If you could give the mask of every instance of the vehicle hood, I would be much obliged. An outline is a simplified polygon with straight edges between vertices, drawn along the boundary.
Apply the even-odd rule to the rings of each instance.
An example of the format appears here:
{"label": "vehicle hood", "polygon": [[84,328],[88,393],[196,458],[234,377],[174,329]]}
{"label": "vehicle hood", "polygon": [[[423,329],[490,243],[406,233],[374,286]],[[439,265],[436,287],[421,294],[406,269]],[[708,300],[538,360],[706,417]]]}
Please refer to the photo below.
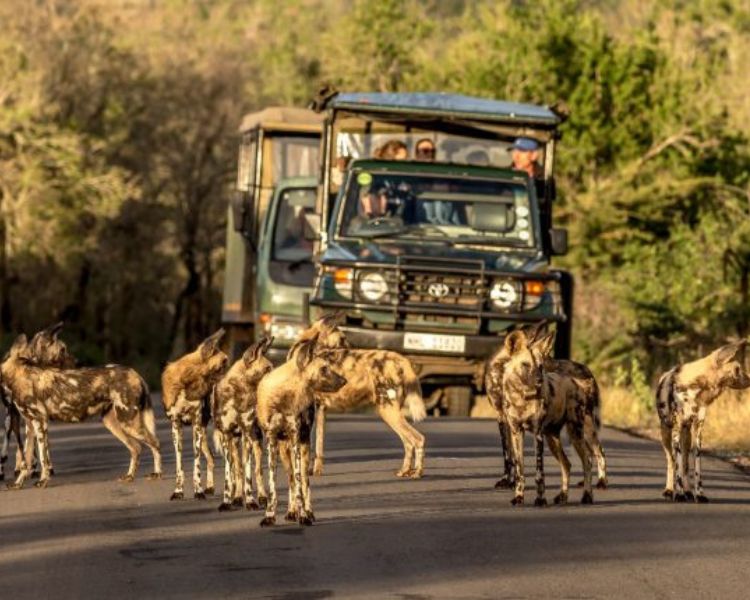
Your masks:
{"label": "vehicle hood", "polygon": [[392,240],[374,239],[372,240],[340,240],[329,243],[326,250],[321,257],[321,262],[350,262],[381,264],[396,264],[400,256],[437,258],[444,257],[449,261],[464,260],[477,263],[481,262],[487,270],[523,272],[538,272],[546,269],[549,265],[540,252],[534,249],[524,250],[498,248],[490,250],[483,248],[453,247],[449,245],[426,243],[414,243],[403,240]]}

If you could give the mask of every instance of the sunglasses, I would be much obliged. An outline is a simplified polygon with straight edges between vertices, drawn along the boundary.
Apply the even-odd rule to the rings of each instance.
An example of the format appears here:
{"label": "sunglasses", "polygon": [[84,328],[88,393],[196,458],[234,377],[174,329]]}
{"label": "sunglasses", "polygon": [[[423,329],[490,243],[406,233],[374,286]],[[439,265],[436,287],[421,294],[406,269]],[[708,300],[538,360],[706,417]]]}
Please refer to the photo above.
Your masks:
{"label": "sunglasses", "polygon": [[418,147],[415,152],[419,155],[435,155],[436,151],[434,147]]}

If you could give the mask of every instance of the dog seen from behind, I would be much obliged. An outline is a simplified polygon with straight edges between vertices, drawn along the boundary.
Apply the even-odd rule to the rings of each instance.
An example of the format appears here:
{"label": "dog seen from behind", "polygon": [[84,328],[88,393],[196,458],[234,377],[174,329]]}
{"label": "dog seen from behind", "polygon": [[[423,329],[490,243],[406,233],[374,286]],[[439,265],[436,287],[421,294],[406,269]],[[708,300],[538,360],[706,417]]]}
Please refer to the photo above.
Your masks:
{"label": "dog seen from behind", "polygon": [[[664,499],[680,502],[693,501],[701,503],[709,502],[703,491],[701,460],[702,436],[707,409],[722,392],[729,390],[740,390],[750,387],[750,378],[745,367],[746,339],[721,347],[705,357],[673,368],[661,376],[656,389],[656,407],[660,421],[661,439],[667,462],[666,484],[663,494]],[[693,482],[688,475],[688,462],[691,455],[694,463]]]}

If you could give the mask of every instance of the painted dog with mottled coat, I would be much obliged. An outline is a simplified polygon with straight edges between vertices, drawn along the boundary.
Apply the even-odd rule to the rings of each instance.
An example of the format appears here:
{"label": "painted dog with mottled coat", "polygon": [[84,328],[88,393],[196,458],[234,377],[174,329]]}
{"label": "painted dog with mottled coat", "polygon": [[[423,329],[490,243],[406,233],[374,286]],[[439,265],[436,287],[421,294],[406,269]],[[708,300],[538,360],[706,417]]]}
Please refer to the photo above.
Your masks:
{"label": "painted dog with mottled coat", "polygon": [[548,334],[537,341],[529,343],[523,331],[514,331],[507,336],[504,342],[506,352],[509,358],[505,366],[502,384],[502,411],[509,428],[515,476],[515,492],[512,505],[523,504],[525,484],[523,457],[523,437],[525,430],[533,434],[536,463],[536,474],[535,479],[537,491],[535,506],[545,506],[544,439],[561,467],[561,490],[554,500],[555,504],[566,504],[568,499],[570,463],[562,447],[560,436],[563,426],[567,429],[570,439],[582,462],[584,471],[584,489],[581,504],[593,503],[592,482],[592,452],[585,441],[585,429],[591,431],[595,426],[586,409],[586,394],[574,379],[549,372],[544,368],[552,350],[555,333]]}
{"label": "painted dog with mottled coat", "polygon": [[[227,355],[221,350],[219,345],[225,333],[224,329],[220,329],[202,342],[196,350],[168,364],[162,374],[162,400],[165,412],[171,423],[171,432],[176,458],[176,469],[175,488],[169,500],[176,500],[184,498],[184,472],[182,464],[182,425],[191,425],[194,457],[193,480],[194,498],[205,499],[207,494],[214,494],[214,459],[207,440],[206,429],[210,419],[211,410],[210,403],[212,390],[224,374],[228,361]],[[206,489],[202,488],[201,463],[201,455],[205,456],[207,465],[206,472]]]}
{"label": "painted dog with mottled coat", "polygon": [[[660,377],[656,391],[656,408],[660,419],[661,440],[667,463],[666,484],[662,495],[665,499],[679,502],[694,501],[700,503],[709,502],[703,491],[701,460],[702,436],[707,409],[722,392],[729,390],[740,390],[750,388],[750,378],[745,367],[746,339],[721,347],[705,357],[673,368]],[[689,479],[689,457],[692,454],[694,462],[693,484]]]}
{"label": "painted dog with mottled coat", "polygon": [[[0,480],[4,479],[4,465],[7,461],[10,436],[15,437],[17,446],[16,450],[15,477],[20,473],[22,461],[33,461],[34,455],[34,436],[29,422],[24,423],[26,431],[26,446],[24,447],[21,431],[22,419],[18,410],[11,400],[8,390],[2,384],[2,378],[0,374],[0,400],[5,411],[2,451],[0,453]],[[36,366],[44,367],[71,368],[75,367],[75,361],[64,343],[57,337],[63,326],[61,321],[36,333],[29,344],[30,358]],[[54,470],[50,461],[50,473],[54,475]],[[39,475],[32,467],[32,475]]]}
{"label": "painted dog with mottled coat", "polygon": [[317,349],[317,336],[300,344],[295,352],[294,357],[272,371],[261,380],[257,392],[257,419],[263,431],[268,459],[268,487],[269,495],[265,515],[260,524],[265,527],[275,525],[278,500],[275,481],[277,459],[280,454],[289,478],[289,502],[286,520],[297,521],[303,525],[311,525],[314,520],[309,483],[310,440],[316,395],[323,392],[330,393],[340,390],[346,383],[346,379],[332,367],[332,359],[337,351]]}
{"label": "painted dog with mottled coat", "polygon": [[[120,481],[133,481],[137,469],[142,443],[151,449],[154,460],[154,470],[149,478],[155,479],[161,477],[161,458],[158,439],[155,434],[155,422],[149,390],[143,379],[132,369],[116,365],[69,369],[41,367],[36,364],[37,351],[23,334],[17,338],[1,368],[3,381],[13,402],[27,423],[32,426],[39,454],[41,475],[36,487],[47,487],[50,477],[48,421],[79,422],[93,416],[101,416],[104,426],[126,446],[130,453],[130,464],[127,472]],[[16,489],[22,487],[31,470],[28,449],[32,445],[27,440],[27,456],[17,479],[10,487]],[[43,338],[37,343],[47,344]]]}
{"label": "painted dog with mottled coat", "polygon": [[[265,337],[248,348],[215,386],[212,397],[212,412],[216,436],[220,442],[225,461],[225,474],[223,498],[218,510],[229,510],[233,503],[241,505],[244,497],[244,504],[247,509],[257,509],[267,504],[267,496],[262,474],[262,433],[256,419],[257,387],[263,377],[274,368],[265,355],[274,338]],[[254,497],[252,485],[253,474],[258,488],[258,501]],[[240,486],[244,472],[244,485]],[[241,452],[236,447],[240,444]]]}
{"label": "painted dog with mottled coat", "polygon": [[327,409],[346,411],[368,403],[374,405],[379,416],[399,436],[404,448],[404,459],[401,469],[395,474],[399,477],[410,477],[416,479],[422,477],[424,466],[425,438],[418,430],[408,423],[402,412],[402,407],[407,406],[414,422],[419,422],[427,416],[418,378],[410,361],[402,355],[392,351],[351,349],[337,323],[340,316],[335,314],[325,316],[314,323],[300,335],[298,342],[289,350],[288,359],[293,358],[299,345],[314,337],[318,338],[318,347],[338,351],[333,357],[335,368],[347,377],[347,384],[335,393],[321,393],[316,396],[316,448],[313,474],[322,475],[324,454],[325,420]]}
{"label": "painted dog with mottled coat", "polygon": [[[585,442],[596,458],[598,474],[597,489],[606,489],[608,485],[606,458],[598,434],[600,427],[600,396],[599,387],[593,374],[587,366],[571,360],[548,357],[544,365],[547,372],[565,378],[573,379],[583,395],[583,402],[587,416],[595,426],[584,428]],[[504,468],[503,476],[495,484],[495,488],[514,488],[514,467],[510,444],[510,433],[503,412],[502,403],[503,399],[502,384],[505,367],[509,359],[505,345],[501,345],[488,362],[485,371],[485,388],[490,402],[496,410],[499,430]],[[532,343],[539,339],[541,327],[536,327],[529,332],[519,330],[527,336],[527,343]]]}

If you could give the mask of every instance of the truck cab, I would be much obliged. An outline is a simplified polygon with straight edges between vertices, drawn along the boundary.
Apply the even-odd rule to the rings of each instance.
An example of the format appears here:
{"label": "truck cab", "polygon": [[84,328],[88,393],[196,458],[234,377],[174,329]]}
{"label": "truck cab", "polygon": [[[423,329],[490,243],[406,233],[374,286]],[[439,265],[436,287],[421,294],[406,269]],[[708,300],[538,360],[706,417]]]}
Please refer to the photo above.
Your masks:
{"label": "truck cab", "polygon": [[[557,357],[569,355],[572,278],[565,272],[551,268],[551,257],[566,252],[567,232],[551,227],[554,196],[553,163],[560,116],[546,107],[440,94],[372,94],[340,94],[327,101],[323,149],[323,169],[317,204],[321,231],[316,250],[316,276],[311,303],[318,312],[340,311],[343,316],[342,328],[353,347],[388,349],[408,355],[418,371],[428,405],[453,415],[468,415],[473,398],[482,393],[485,363],[513,328],[546,320],[558,329]],[[510,152],[520,138],[541,149],[534,175],[513,168]],[[435,149],[434,156],[416,156],[415,148],[429,139]],[[396,139],[401,159],[385,156],[382,149]]]}
{"label": "truck cab", "polygon": [[245,116],[241,124],[237,183],[228,211],[226,242],[226,261],[222,308],[222,322],[227,332],[230,353],[235,358],[254,340],[266,333],[274,334],[276,339],[268,354],[278,361],[282,360],[288,346],[306,318],[308,308],[305,295],[312,287],[314,276],[311,235],[305,236],[305,215],[315,210],[322,125],[322,116],[310,110],[290,107],[271,107]]}

